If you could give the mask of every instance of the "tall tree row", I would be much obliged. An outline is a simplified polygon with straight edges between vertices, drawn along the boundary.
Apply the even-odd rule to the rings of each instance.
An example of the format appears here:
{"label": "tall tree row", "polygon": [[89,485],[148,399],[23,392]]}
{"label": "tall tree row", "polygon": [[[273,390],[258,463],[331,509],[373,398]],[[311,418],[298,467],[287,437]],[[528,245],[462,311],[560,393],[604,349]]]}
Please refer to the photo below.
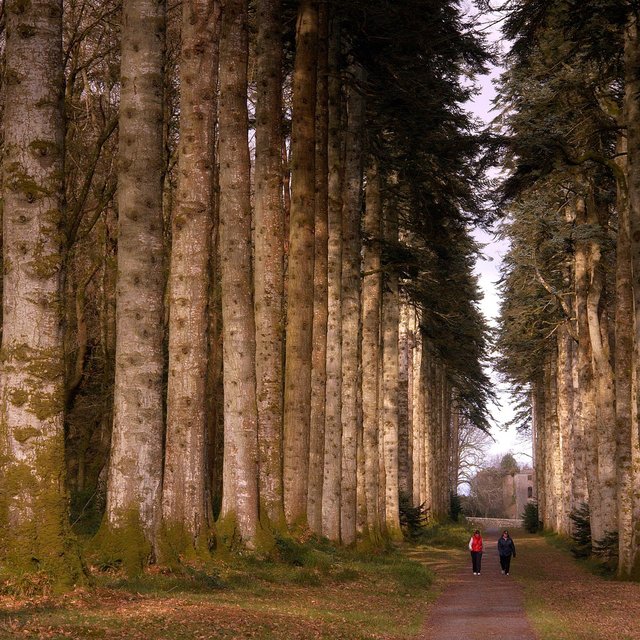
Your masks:
{"label": "tall tree row", "polygon": [[444,2],[427,13],[419,0],[385,3],[254,0],[186,0],[179,5],[158,0],[95,3],[85,0],[34,0],[8,8],[3,86],[3,286],[0,526],[10,544],[0,557],[7,571],[43,571],[68,584],[82,574],[69,523],[71,509],[76,530],[91,539],[87,553],[109,553],[134,573],[150,562],[185,561],[218,548],[269,549],[276,536],[314,533],[346,545],[400,538],[400,504],[424,505],[436,519],[447,515],[454,476],[459,420],[485,431],[490,384],[483,370],[489,334],[478,308],[479,290],[472,271],[477,249],[468,232],[485,217],[472,187],[479,142],[461,105],[472,91],[464,80],[481,71],[487,55],[464,21],[456,2]]}
{"label": "tall tree row", "polygon": [[506,118],[502,142],[514,170],[503,185],[502,197],[508,211],[505,234],[512,241],[505,268],[501,336],[503,370],[524,394],[531,394],[540,515],[544,526],[565,534],[572,533],[571,513],[588,505],[594,547],[609,548],[617,554],[620,576],[637,576],[640,569],[639,524],[640,455],[635,398],[638,361],[637,265],[634,261],[633,229],[640,215],[637,207],[636,150],[632,141],[637,123],[637,92],[638,62],[633,53],[637,40],[638,7],[632,2],[551,3],[536,7],[510,2],[505,32],[514,42],[501,86]]}

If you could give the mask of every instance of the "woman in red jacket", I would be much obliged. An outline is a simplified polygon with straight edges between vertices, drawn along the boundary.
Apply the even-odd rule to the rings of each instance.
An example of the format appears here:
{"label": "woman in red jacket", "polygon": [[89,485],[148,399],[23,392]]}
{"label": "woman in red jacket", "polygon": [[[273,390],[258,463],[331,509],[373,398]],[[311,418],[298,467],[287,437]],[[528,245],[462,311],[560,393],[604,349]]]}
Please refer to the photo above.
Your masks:
{"label": "woman in red jacket", "polygon": [[483,541],[479,530],[476,529],[469,542],[469,548],[471,552],[473,572],[474,575],[480,575],[482,554],[483,550]]}

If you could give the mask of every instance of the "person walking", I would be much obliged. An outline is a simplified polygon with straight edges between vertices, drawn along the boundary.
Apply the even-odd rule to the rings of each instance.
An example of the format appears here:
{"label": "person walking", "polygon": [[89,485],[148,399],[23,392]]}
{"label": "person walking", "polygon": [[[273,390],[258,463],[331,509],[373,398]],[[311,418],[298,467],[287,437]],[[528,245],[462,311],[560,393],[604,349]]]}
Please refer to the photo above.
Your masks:
{"label": "person walking", "polygon": [[504,530],[501,537],[499,539],[497,544],[501,567],[503,575],[509,575],[511,557],[516,557],[516,552],[514,543],[507,530]]}
{"label": "person walking", "polygon": [[473,573],[475,575],[480,575],[481,569],[481,562],[483,550],[483,541],[479,530],[476,529],[469,542],[469,548],[471,553]]}

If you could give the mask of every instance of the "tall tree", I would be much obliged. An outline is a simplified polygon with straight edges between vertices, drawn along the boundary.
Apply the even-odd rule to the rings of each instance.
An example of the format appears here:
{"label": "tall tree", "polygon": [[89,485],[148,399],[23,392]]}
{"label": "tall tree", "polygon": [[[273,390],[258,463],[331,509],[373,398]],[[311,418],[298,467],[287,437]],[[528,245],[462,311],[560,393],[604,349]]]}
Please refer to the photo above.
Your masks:
{"label": "tall tree", "polygon": [[328,130],[329,121],[328,106],[329,62],[328,58],[329,38],[329,8],[327,2],[319,5],[317,98],[316,115],[316,181],[315,208],[314,297],[310,419],[309,474],[308,499],[308,520],[311,530],[318,534],[322,534],[322,494],[324,455],[327,349],[328,295]]}
{"label": "tall tree", "polygon": [[379,541],[381,534],[381,525],[379,517],[379,434],[380,412],[379,384],[380,340],[380,316],[382,296],[381,253],[382,229],[382,213],[381,184],[377,161],[371,157],[367,170],[366,205],[363,226],[364,239],[362,309],[362,372],[363,452],[365,469],[364,476],[364,485],[368,534],[373,542]]}
{"label": "tall tree", "polygon": [[328,286],[328,310],[326,363],[325,438],[323,472],[322,511],[322,534],[337,542],[340,534],[340,496],[342,424],[341,414],[342,354],[342,287],[342,254],[343,248],[342,225],[342,187],[344,172],[342,130],[342,91],[339,65],[340,29],[338,21],[334,19],[330,24],[328,102],[328,258],[327,268]]}
{"label": "tall tree", "polygon": [[255,325],[252,292],[251,247],[250,164],[248,142],[247,77],[248,55],[248,8],[246,0],[225,0],[222,5],[222,20],[220,40],[219,160],[220,170],[219,240],[223,333],[224,415],[224,480],[221,519],[217,534],[229,545],[237,539],[249,547],[255,546],[258,524],[258,475],[256,378],[255,361]]}
{"label": "tall tree", "polygon": [[155,544],[160,523],[163,434],[163,301],[164,286],[162,202],[162,183],[164,170],[163,125],[163,78],[165,39],[165,4],[163,0],[124,0],[123,7],[118,175],[118,263],[114,411],[108,485],[107,527],[131,538],[130,529],[142,529],[143,535],[133,537],[139,544],[137,563],[145,562],[147,553],[145,543]]}
{"label": "tall tree", "polygon": [[258,29],[255,54],[257,68],[255,187],[255,244],[254,271],[256,334],[256,371],[258,410],[260,498],[272,526],[281,527],[284,523],[282,473],[283,358],[284,286],[284,214],[282,196],[282,46],[281,0],[260,0],[256,5]]}
{"label": "tall tree", "polygon": [[315,189],[315,126],[318,26],[318,9],[316,0],[302,0],[299,7],[296,34],[296,50],[293,77],[291,152],[292,172],[289,251],[288,268],[288,297],[286,337],[284,407],[284,448],[283,467],[285,516],[290,525],[306,522],[308,478],[313,308],[313,295],[314,235]]}
{"label": "tall tree", "polygon": [[208,345],[209,264],[212,244],[215,149],[214,133],[217,95],[217,50],[208,44],[217,39],[220,8],[217,0],[185,0],[182,5],[181,57],[180,66],[180,147],[178,161],[178,182],[172,224],[171,261],[169,279],[169,354],[167,392],[167,419],[162,504],[164,526],[178,530],[170,538],[186,549],[206,540],[209,512],[206,502],[206,388]]}
{"label": "tall tree", "polygon": [[80,562],[70,537],[64,456],[65,377],[62,326],[62,242],[64,133],[62,91],[62,0],[6,4],[6,55],[3,82],[6,100],[3,116],[3,316],[0,379],[0,530],[3,540],[0,556],[4,573],[18,573],[28,580],[29,573],[42,572],[55,590],[71,585],[82,576]]}
{"label": "tall tree", "polygon": [[352,84],[348,87],[347,108],[347,125],[345,135],[345,168],[343,190],[342,235],[343,239],[342,264],[342,377],[341,391],[342,447],[341,498],[341,541],[345,544],[353,544],[356,538],[357,454],[357,433],[359,418],[359,354],[361,310],[361,226],[363,159],[363,140],[365,121],[365,101],[363,93],[364,70],[358,65],[351,65]]}

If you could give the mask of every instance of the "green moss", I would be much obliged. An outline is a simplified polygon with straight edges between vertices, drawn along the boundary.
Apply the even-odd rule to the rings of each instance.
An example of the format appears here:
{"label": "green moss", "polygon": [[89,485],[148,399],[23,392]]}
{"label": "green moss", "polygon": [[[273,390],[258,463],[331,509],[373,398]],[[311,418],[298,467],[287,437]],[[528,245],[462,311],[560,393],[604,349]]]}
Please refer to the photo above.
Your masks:
{"label": "green moss", "polygon": [[21,443],[27,442],[30,438],[34,438],[40,435],[40,431],[32,427],[25,427],[21,428],[17,428],[13,430],[13,436],[15,440]]}
{"label": "green moss", "polygon": [[31,273],[37,278],[44,280],[46,280],[56,275],[60,270],[62,266],[60,256],[55,254],[53,255],[41,256],[36,255],[29,265]]}
{"label": "green moss", "polygon": [[216,523],[216,555],[222,557],[228,556],[229,552],[236,551],[242,548],[241,538],[238,530],[237,519],[235,512],[231,512],[223,516],[221,516]]}
{"label": "green moss", "polygon": [[29,149],[36,155],[41,157],[55,155],[59,153],[59,145],[53,142],[46,140],[33,140],[29,145]]}
{"label": "green moss", "polygon": [[174,569],[186,564],[200,564],[211,560],[211,543],[213,536],[212,532],[207,528],[200,532],[195,540],[190,532],[186,530],[182,523],[165,524],[160,531],[157,547],[159,563]]}
{"label": "green moss", "polygon": [[6,184],[9,189],[16,192],[21,192],[30,203],[34,201],[50,195],[49,191],[36,181],[24,171],[19,163],[9,163],[6,169]]}
{"label": "green moss", "polygon": [[142,574],[144,568],[148,565],[152,552],[152,547],[143,528],[137,508],[130,508],[122,515],[120,527],[112,527],[105,516],[102,524],[98,532],[86,547],[88,559],[102,569],[122,567],[128,578],[135,578]]}
{"label": "green moss", "polygon": [[[5,591],[29,594],[33,591],[58,593],[84,581],[85,576],[77,545],[68,525],[68,501],[61,478],[64,474],[63,436],[61,431],[56,435],[45,439],[39,438],[31,444],[30,463],[13,461],[6,454],[0,486],[0,535],[4,544],[0,556],[0,582]],[[30,433],[29,428],[25,427],[12,431],[17,438],[23,437]],[[6,517],[10,511],[12,515],[11,525]]]}
{"label": "green moss", "polygon": [[29,393],[23,389],[19,388],[9,390],[9,395],[10,401],[14,406],[19,407],[24,405],[29,399]]}

